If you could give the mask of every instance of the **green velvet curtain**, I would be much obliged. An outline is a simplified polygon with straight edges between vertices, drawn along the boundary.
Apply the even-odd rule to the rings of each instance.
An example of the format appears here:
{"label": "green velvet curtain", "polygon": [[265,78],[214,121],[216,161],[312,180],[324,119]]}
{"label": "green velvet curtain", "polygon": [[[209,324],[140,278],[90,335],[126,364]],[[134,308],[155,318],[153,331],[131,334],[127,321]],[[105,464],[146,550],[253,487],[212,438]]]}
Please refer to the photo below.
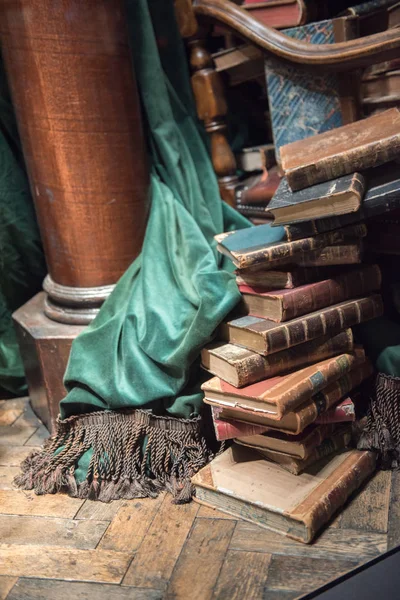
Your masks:
{"label": "green velvet curtain", "polygon": [[24,166],[16,124],[9,96],[3,65],[0,58],[0,392],[7,396],[11,394],[20,395],[26,392],[23,366],[11,317],[12,312],[24,303],[39,290],[46,272],[44,257],[28,182]]}

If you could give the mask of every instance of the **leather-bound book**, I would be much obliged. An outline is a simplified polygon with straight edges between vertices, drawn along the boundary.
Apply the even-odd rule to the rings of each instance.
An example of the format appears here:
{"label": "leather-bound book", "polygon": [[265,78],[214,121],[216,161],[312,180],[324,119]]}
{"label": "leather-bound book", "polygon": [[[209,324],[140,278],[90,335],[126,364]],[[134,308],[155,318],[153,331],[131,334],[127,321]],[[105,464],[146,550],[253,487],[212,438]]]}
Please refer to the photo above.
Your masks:
{"label": "leather-bound book", "polygon": [[[256,432],[251,434],[234,436],[236,441],[256,449],[263,449],[281,453],[297,459],[304,460],[308,458],[313,452],[325,439],[329,437],[338,429],[337,425],[329,424],[331,425],[312,425],[308,427],[299,435],[290,435],[277,431],[269,430],[260,434]],[[338,427],[343,430],[343,425]]]}
{"label": "leather-bound book", "polygon": [[260,425],[292,435],[298,435],[317,420],[320,416],[337,404],[355,388],[373,374],[373,367],[367,359],[363,364],[355,367],[348,373],[313,396],[294,411],[288,413],[278,420],[273,417],[268,411],[258,407],[254,408],[249,402],[230,400],[226,397],[221,400],[204,397],[204,403],[219,409],[221,419],[231,419],[253,424]]}
{"label": "leather-bound book", "polygon": [[364,352],[360,350],[352,354],[343,354],[333,357],[291,373],[266,379],[239,389],[217,377],[210,379],[201,386],[207,400],[233,407],[237,405],[246,408],[267,413],[271,420],[278,421],[285,415],[293,411],[331,383],[337,380],[365,358]]}
{"label": "leather-bound book", "polygon": [[333,180],[346,174],[377,166],[392,160],[400,155],[400,112],[396,107],[386,111],[338,128],[285,145],[281,149],[281,165],[291,190],[296,191],[326,181]]}
{"label": "leather-bound book", "polygon": [[377,102],[391,102],[400,103],[400,70],[396,70],[371,76],[363,80],[361,88],[362,99],[364,104],[374,104]]}
{"label": "leather-bound book", "polygon": [[[337,230],[291,242],[281,241],[280,231],[276,228],[269,227],[266,233],[264,225],[216,235],[214,239],[218,242],[217,249],[230,258],[237,268],[243,269],[271,263],[271,269],[276,261],[288,261],[295,260],[314,250],[356,239],[366,237],[367,229],[363,223]],[[273,234],[277,229],[276,241],[265,242],[266,235]]]}
{"label": "leather-bound book", "polygon": [[[257,425],[236,419],[222,418],[223,408],[219,408],[215,406],[211,406],[212,419],[217,440],[222,441],[239,437],[260,435],[268,431],[270,433],[273,431],[267,425]],[[319,425],[335,424],[355,421],[355,407],[351,397],[346,397],[336,405],[322,413],[315,419],[314,424]],[[288,439],[289,437],[288,433],[283,433]],[[290,437],[297,437],[292,434]],[[275,431],[277,434],[282,432]],[[305,431],[309,430],[308,426]]]}
{"label": "leather-bound book", "polygon": [[[354,213],[335,217],[329,217],[291,225],[284,227],[287,240],[291,241],[319,234],[340,228],[385,214],[400,208],[400,181],[398,165],[394,163],[390,163],[370,170],[367,175],[368,183],[366,192],[364,196],[360,210]],[[276,226],[280,232],[280,226]]]}
{"label": "leather-bound book", "polygon": [[288,224],[355,212],[360,208],[365,189],[365,178],[359,173],[353,173],[328,182],[321,183],[296,192],[291,192],[286,178],[282,179],[277,190],[268,205],[268,212],[272,214],[276,225]]}
{"label": "leather-bound book", "polygon": [[252,384],[263,379],[272,377],[318,362],[335,355],[353,351],[353,336],[350,328],[335,335],[322,337],[271,355],[266,357],[236,345],[219,342],[211,344],[204,348],[201,353],[201,359],[203,368],[232,385],[238,388]]}
{"label": "leather-bound book", "polygon": [[324,459],[313,469],[312,474],[306,473],[296,476],[284,470],[278,465],[263,459],[258,452],[235,444],[197,473],[192,479],[196,492],[195,501],[222,511],[305,543],[310,543],[318,531],[375,470],[376,460],[374,453],[355,450],[350,450]]}
{"label": "leather-bound book", "polygon": [[301,25],[312,17],[306,6],[314,4],[308,0],[270,0],[266,2],[251,2],[245,1],[241,8],[248,10],[251,16],[265,25],[274,28],[279,29]]}
{"label": "leather-bound book", "polygon": [[318,461],[327,456],[329,456],[338,451],[349,447],[351,443],[351,427],[347,426],[342,426],[339,430],[333,433],[316,447],[312,451],[307,457],[303,459],[289,455],[285,453],[273,450],[260,446],[255,442],[248,442],[242,438],[235,438],[235,443],[256,450],[266,459],[278,464],[284,469],[295,475],[299,475],[303,472],[307,470]]}
{"label": "leather-bound book", "polygon": [[228,322],[226,327],[221,329],[221,334],[230,343],[239,345],[266,356],[272,354],[325,335],[335,335],[344,329],[375,318],[383,314],[383,305],[381,296],[377,293],[367,297],[343,302],[283,323],[276,323],[270,320],[252,316],[241,317]]}
{"label": "leather-bound book", "polygon": [[338,274],[343,271],[342,267],[334,265],[325,267],[300,267],[294,266],[285,270],[264,270],[260,269],[254,270],[248,269],[236,271],[236,282],[238,286],[242,285],[246,286],[255,287],[266,291],[271,290],[292,289],[310,283],[327,279]]}
{"label": "leather-bound book", "polygon": [[363,250],[363,240],[359,239],[354,243],[340,244],[332,246],[328,246],[324,248],[316,250],[305,255],[298,260],[297,264],[302,267],[322,267],[350,265],[360,264],[362,262]]}
{"label": "leather-bound book", "polygon": [[244,306],[249,314],[279,322],[288,321],[305,314],[310,313],[329,306],[379,290],[381,285],[381,273],[378,265],[366,265],[347,273],[317,282],[304,285],[296,288],[273,291],[265,291],[245,285],[239,286]]}

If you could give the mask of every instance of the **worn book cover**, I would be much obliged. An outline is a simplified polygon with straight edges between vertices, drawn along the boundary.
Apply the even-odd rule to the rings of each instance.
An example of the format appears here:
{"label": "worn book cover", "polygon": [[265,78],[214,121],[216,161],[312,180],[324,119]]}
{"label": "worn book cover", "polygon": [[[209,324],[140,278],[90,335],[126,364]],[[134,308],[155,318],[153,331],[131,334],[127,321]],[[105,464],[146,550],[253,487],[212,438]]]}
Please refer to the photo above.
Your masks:
{"label": "worn book cover", "polygon": [[225,341],[244,347],[266,356],[326,335],[335,335],[344,329],[383,315],[383,305],[381,296],[377,293],[373,295],[355,300],[346,301],[291,320],[283,323],[276,323],[270,320],[252,316],[241,317],[228,322],[227,326],[221,330],[221,334],[226,336]]}
{"label": "worn book cover", "polygon": [[288,413],[295,410],[320,391],[342,377],[366,358],[363,350],[356,348],[352,354],[348,353],[329,358],[299,370],[283,375],[272,377],[239,389],[217,377],[211,379],[202,384],[201,388],[208,400],[232,406],[236,406],[265,412],[269,418],[278,420]]}
{"label": "worn book cover", "polygon": [[255,287],[266,290],[292,289],[313,282],[328,279],[332,276],[341,273],[342,269],[339,270],[336,265],[332,266],[328,265],[327,268],[321,267],[308,267],[288,266],[285,270],[253,269],[236,270],[236,282],[238,286],[242,285]]}
{"label": "worn book cover", "polygon": [[[211,406],[212,419],[217,440],[222,441],[239,437],[259,435],[268,431],[273,431],[266,425],[250,423],[240,419],[240,412],[236,413],[238,418],[228,418],[223,414],[225,409],[215,406]],[[350,397],[346,397],[337,404],[331,408],[322,413],[315,419],[314,424],[319,425],[338,424],[348,422],[350,423],[355,421],[355,406],[353,401]],[[292,432],[283,434],[293,436]]]}
{"label": "worn book cover", "polygon": [[335,179],[349,173],[358,171],[377,166],[394,159],[400,154],[400,112],[396,107],[367,118],[338,128],[333,131],[329,131],[291,143],[281,148],[281,164],[291,190],[296,191],[318,183]]}
{"label": "worn book cover", "polygon": [[282,453],[288,456],[303,460],[307,459],[322,442],[333,434],[339,427],[333,424],[325,425],[314,425],[309,426],[301,433],[297,435],[290,435],[277,431],[269,430],[261,433],[257,432],[245,434],[239,434],[235,436],[241,444],[259,449],[264,449]]}
{"label": "worn book cover", "polygon": [[305,543],[310,543],[318,531],[374,471],[376,458],[373,453],[351,450],[324,459],[308,471],[298,476],[293,475],[274,463],[264,460],[258,452],[237,445],[233,445],[196,474],[192,479],[196,492],[194,500]]}
{"label": "worn book cover", "polygon": [[292,456],[286,453],[268,449],[251,442],[250,443],[243,439],[235,439],[235,443],[256,450],[266,459],[278,464],[284,469],[297,476],[301,473],[307,470],[321,459],[345,448],[348,448],[351,444],[351,427],[347,426],[342,426],[339,430],[332,433],[310,452],[308,456],[303,459]]}
{"label": "worn book cover", "polygon": [[[389,164],[374,168],[367,172],[366,177],[368,182],[366,191],[360,208],[357,212],[339,216],[322,218],[317,220],[285,226],[284,228],[288,242],[312,236],[360,222],[366,219],[370,219],[389,212],[396,209],[400,208],[400,180],[397,163],[389,163]],[[282,226],[275,227],[281,231]]]}
{"label": "worn book cover", "polygon": [[268,213],[272,214],[276,225],[283,225],[315,219],[351,213],[357,211],[360,207],[365,189],[365,178],[359,173],[353,173],[339,178],[335,180],[321,183],[296,192],[291,192],[286,178],[282,179],[277,190],[268,205]]}
{"label": "worn book cover", "polygon": [[335,335],[323,336],[311,341],[268,356],[263,356],[245,348],[224,342],[215,342],[205,347],[201,353],[202,367],[213,374],[234,386],[239,388],[254,383],[263,379],[270,378],[307,365],[319,362],[325,359],[339,354],[351,352],[353,348],[353,335],[351,329],[347,329]]}
{"label": "worn book cover", "polygon": [[243,401],[239,403],[226,397],[222,399],[211,399],[205,396],[204,402],[221,410],[220,419],[232,419],[254,424],[261,425],[293,435],[301,433],[306,427],[315,422],[318,417],[338,403],[373,373],[373,367],[367,359],[363,364],[357,366],[348,373],[316,394],[294,411],[285,415],[279,420],[274,419],[267,411],[260,408],[255,409]]}
{"label": "worn book cover", "polygon": [[358,296],[364,296],[369,293],[381,289],[381,273],[378,265],[366,265],[350,272],[317,282],[308,284],[292,289],[285,289],[274,291],[268,291],[245,285],[240,285],[239,289],[242,295],[242,300],[247,312],[251,315],[273,320],[277,322],[287,321],[298,317]]}
{"label": "worn book cover", "polygon": [[[360,224],[291,242],[280,241],[285,235],[283,228],[272,228],[268,224],[226,233],[215,236],[217,243],[217,250],[229,257],[237,268],[241,269],[270,264],[273,269],[276,262],[285,260],[289,263],[298,258],[302,258],[311,251],[365,237],[367,233],[366,224]],[[271,241],[273,233],[277,231],[276,241]]]}
{"label": "worn book cover", "polygon": [[[338,128],[348,121],[342,99],[341,76],[331,70],[321,70],[315,74],[308,69],[299,68],[295,65],[287,63],[268,54],[266,58],[266,80],[273,137],[278,161],[281,150],[286,144],[323,132]],[[330,44],[340,41],[345,41],[356,36],[356,31],[346,25],[352,18],[341,18],[316,22],[285,30],[285,35],[300,41],[306,41],[311,44]],[[341,26],[340,21],[346,22]]]}

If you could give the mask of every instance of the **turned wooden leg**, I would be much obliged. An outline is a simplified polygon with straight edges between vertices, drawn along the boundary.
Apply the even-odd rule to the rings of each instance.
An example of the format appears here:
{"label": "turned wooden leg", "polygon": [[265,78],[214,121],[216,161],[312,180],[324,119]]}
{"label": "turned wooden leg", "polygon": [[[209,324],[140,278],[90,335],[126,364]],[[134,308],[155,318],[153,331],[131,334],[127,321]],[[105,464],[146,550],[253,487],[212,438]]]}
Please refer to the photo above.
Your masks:
{"label": "turned wooden leg", "polygon": [[59,402],[65,394],[62,381],[72,341],[93,318],[121,275],[140,252],[148,213],[149,176],[142,130],[139,101],[129,51],[123,0],[0,0],[0,39],[44,247],[49,272],[44,284],[46,294],[41,293],[16,312],[15,318],[33,407],[49,427],[54,427]]}
{"label": "turned wooden leg", "polygon": [[45,306],[46,315],[63,323],[84,324],[90,321],[119,278],[140,251],[145,229],[148,207],[148,170],[144,146],[138,97],[129,51],[123,0],[4,0],[0,0],[0,32],[3,56],[13,99],[49,272],[44,287],[48,295]]}
{"label": "turned wooden leg", "polygon": [[215,69],[213,58],[207,49],[205,37],[198,26],[190,0],[175,0],[175,10],[179,29],[182,36],[188,40],[190,59],[190,65],[193,73],[191,81],[196,103],[198,118],[203,121],[206,130],[210,137],[211,145],[211,157],[214,169],[217,176],[222,200],[235,207],[235,188],[238,182],[236,161],[227,139],[225,118],[228,111],[223,83],[219,74]]}

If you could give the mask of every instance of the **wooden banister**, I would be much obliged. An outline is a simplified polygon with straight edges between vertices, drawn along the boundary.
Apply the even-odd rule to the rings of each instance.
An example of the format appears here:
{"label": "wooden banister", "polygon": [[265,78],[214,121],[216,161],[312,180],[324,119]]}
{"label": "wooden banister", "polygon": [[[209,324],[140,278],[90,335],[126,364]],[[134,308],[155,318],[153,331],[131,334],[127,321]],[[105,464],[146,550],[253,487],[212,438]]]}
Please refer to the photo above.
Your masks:
{"label": "wooden banister", "polygon": [[326,44],[317,45],[293,39],[281,32],[263,25],[244,10],[229,0],[193,0],[194,12],[198,19],[205,19],[221,25],[234,32],[236,36],[240,37],[250,42],[265,52],[270,53],[281,59],[306,66],[330,68],[336,71],[351,70],[387,60],[400,56],[400,28],[396,28],[342,43]]}

